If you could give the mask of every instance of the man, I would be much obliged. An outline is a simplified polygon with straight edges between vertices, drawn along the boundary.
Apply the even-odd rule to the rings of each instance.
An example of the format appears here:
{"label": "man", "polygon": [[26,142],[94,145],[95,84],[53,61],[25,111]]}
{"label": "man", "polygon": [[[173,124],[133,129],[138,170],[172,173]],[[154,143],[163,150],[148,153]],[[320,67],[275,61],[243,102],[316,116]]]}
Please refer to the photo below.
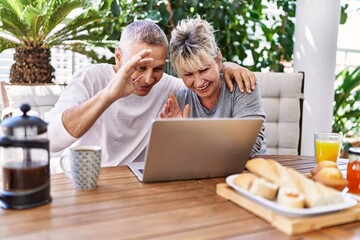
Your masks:
{"label": "man", "polygon": [[[48,133],[50,141],[50,148],[52,152],[61,151],[70,146],[79,145],[100,145],[102,149],[102,166],[123,165],[133,161],[143,161],[152,120],[157,117],[170,92],[176,92],[186,87],[181,80],[163,73],[167,51],[168,42],[164,33],[156,24],[150,21],[143,20],[134,22],[126,27],[122,33],[119,45],[115,52],[116,65],[102,64],[94,64],[86,67],[76,72],[54,107],[49,114],[49,122]],[[239,80],[240,85],[243,79],[247,89],[256,84],[254,74],[243,68],[232,69],[233,65],[229,65],[230,73],[223,71],[230,85],[232,76]]]}

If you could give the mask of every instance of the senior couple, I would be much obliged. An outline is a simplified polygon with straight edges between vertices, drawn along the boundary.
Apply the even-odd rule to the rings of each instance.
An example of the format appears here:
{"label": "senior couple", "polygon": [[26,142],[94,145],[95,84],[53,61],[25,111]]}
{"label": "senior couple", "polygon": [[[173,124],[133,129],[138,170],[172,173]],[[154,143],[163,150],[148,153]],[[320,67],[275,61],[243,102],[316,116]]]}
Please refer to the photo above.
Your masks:
{"label": "senior couple", "polygon": [[[165,60],[167,55],[168,41],[163,31],[153,22],[144,20],[134,22],[127,26],[122,33],[119,45],[115,52],[116,65],[104,64],[96,64],[90,65],[74,73],[73,77],[50,113],[48,133],[50,140],[50,148],[52,152],[61,151],[70,146],[81,145],[100,145],[102,149],[102,166],[124,165],[134,161],[143,161],[152,120],[158,117],[164,118],[173,117],[231,117],[238,118],[257,117],[265,120],[265,115],[261,105],[259,88],[255,86],[255,77],[253,73],[233,63],[222,63],[222,56],[220,50],[216,45],[213,27],[206,21],[197,16],[190,19],[182,20],[173,31],[170,42],[171,62],[176,72],[181,79],[170,76],[164,73]],[[251,155],[265,153],[264,127],[262,127],[252,151]],[[237,82],[232,82],[233,77]]]}

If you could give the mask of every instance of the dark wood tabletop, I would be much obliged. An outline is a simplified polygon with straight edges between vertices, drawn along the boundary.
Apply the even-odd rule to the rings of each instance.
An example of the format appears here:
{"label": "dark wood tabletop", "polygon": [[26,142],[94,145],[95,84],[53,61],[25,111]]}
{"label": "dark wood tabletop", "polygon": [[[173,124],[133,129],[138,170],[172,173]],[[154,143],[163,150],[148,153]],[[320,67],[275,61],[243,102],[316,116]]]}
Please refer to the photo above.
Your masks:
{"label": "dark wood tabletop", "polygon": [[[90,191],[80,191],[74,189],[70,180],[63,174],[56,174],[51,176],[51,194],[54,200],[49,204],[26,210],[0,210],[0,239],[131,239],[255,239],[358,239],[360,235],[360,222],[356,222],[330,227],[317,231],[293,236],[289,236],[275,228],[265,221],[248,211],[216,194],[216,184],[225,182],[225,178],[219,178],[153,183],[140,183],[127,166],[102,168],[97,189]],[[293,156],[265,156],[276,160],[286,166],[292,167],[306,174],[314,165],[313,157]],[[340,161],[339,165],[343,171],[346,167],[346,161]]]}

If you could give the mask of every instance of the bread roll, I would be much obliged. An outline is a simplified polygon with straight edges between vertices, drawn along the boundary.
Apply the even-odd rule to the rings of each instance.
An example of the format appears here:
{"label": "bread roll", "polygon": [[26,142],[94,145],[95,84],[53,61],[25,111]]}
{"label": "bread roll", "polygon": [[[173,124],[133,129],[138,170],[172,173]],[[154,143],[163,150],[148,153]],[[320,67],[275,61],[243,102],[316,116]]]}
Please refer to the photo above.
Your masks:
{"label": "bread roll", "polygon": [[269,182],[262,178],[257,178],[255,179],[254,179],[252,184],[249,190],[251,192],[258,195],[270,200],[276,199],[275,198],[277,193],[278,187],[278,186],[270,182]]}
{"label": "bread roll", "polygon": [[343,178],[341,171],[336,167],[337,168],[331,167],[327,167],[329,168],[322,168],[313,178],[315,181],[320,182],[329,187],[331,187],[339,191],[341,191],[348,185],[348,181],[347,180]]}
{"label": "bread roll", "polygon": [[278,192],[277,199],[278,204],[282,205],[283,206],[294,208],[304,208],[305,203],[305,199],[303,194],[298,191],[297,189],[293,188],[284,187],[280,187]]}
{"label": "bread roll", "polygon": [[249,190],[253,182],[256,178],[258,178],[257,176],[251,173],[241,173],[234,179],[234,183],[241,188],[247,190]]}
{"label": "bread roll", "polygon": [[320,168],[320,169],[326,167],[337,167],[337,163],[333,161],[329,160],[324,160],[320,162],[316,165]]}
{"label": "bread roll", "polygon": [[310,171],[312,176],[316,175],[321,169],[326,168],[338,168],[337,164],[336,163],[336,162],[328,160],[324,160],[320,162],[319,162],[315,168],[311,169],[311,171]]}

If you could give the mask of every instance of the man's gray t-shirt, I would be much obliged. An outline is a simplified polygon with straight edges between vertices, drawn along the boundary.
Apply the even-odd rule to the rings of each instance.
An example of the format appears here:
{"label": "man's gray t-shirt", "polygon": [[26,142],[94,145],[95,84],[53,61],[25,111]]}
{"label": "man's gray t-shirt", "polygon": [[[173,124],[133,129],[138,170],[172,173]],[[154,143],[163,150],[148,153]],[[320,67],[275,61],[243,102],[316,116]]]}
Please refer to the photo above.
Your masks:
{"label": "man's gray t-shirt", "polygon": [[[216,105],[209,111],[204,107],[202,105],[197,95],[189,89],[184,89],[176,93],[176,97],[182,112],[186,104],[190,104],[190,113],[189,117],[194,118],[260,118],[265,121],[266,116],[261,103],[261,97],[258,85],[251,93],[241,93],[236,83],[234,91],[231,93],[226,86],[222,75],[221,78],[221,89],[219,99]],[[264,154],[266,149],[266,145],[264,131],[265,128],[263,123],[255,144],[251,153],[251,156],[258,154]]]}

